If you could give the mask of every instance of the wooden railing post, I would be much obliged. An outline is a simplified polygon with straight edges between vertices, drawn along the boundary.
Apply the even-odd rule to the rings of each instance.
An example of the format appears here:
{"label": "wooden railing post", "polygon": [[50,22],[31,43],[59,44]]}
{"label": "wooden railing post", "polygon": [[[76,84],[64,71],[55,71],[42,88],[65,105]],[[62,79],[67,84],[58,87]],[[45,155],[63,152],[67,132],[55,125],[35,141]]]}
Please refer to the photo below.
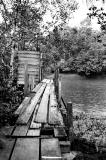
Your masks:
{"label": "wooden railing post", "polygon": [[71,144],[73,137],[73,115],[72,102],[68,102],[67,105],[67,122],[68,134],[70,142],[70,144]]}
{"label": "wooden railing post", "polygon": [[28,68],[28,64],[26,62],[25,66],[25,70],[24,79],[24,96],[26,96],[29,92],[29,81]]}
{"label": "wooden railing post", "polygon": [[54,79],[55,89],[57,100],[59,100],[59,69],[57,67],[54,74]]}

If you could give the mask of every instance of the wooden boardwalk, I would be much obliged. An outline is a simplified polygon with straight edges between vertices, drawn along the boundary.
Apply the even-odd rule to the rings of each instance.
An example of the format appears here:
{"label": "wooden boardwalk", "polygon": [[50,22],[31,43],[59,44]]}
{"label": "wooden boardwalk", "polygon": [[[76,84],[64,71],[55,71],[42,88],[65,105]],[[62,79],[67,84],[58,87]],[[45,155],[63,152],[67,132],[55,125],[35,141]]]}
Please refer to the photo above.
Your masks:
{"label": "wooden boardwalk", "polygon": [[4,128],[3,131],[6,136],[6,143],[3,149],[0,150],[0,160],[41,160],[39,159],[46,160],[58,160],[62,159],[62,157],[60,145],[60,141],[65,141],[67,138],[66,132],[64,128],[64,125],[62,116],[60,111],[55,93],[54,83],[52,79],[45,79],[41,82],[40,82],[24,100],[15,112],[15,113],[18,117],[15,126],[7,127]]}

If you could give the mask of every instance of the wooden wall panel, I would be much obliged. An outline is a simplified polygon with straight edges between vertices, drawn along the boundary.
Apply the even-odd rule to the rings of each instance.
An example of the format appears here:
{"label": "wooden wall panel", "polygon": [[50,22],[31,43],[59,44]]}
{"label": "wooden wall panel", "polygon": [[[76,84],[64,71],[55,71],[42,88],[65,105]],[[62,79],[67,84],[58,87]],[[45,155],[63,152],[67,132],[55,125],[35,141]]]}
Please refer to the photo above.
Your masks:
{"label": "wooden wall panel", "polygon": [[40,53],[35,51],[18,51],[18,79],[17,77],[18,81],[17,79],[18,84],[24,84],[24,79],[25,69],[25,65],[28,64],[28,71],[29,79],[31,79],[33,77],[35,83],[38,82],[39,82],[40,66]]}

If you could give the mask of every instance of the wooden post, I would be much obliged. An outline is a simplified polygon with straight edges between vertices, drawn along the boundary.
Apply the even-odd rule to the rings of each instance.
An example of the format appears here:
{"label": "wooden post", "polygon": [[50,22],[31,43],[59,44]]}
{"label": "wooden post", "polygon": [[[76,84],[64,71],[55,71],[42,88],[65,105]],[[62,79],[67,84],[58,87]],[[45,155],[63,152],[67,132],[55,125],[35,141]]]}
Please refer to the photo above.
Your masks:
{"label": "wooden post", "polygon": [[24,96],[26,96],[28,94],[29,90],[29,81],[28,68],[28,64],[25,64],[25,68],[24,81]]}
{"label": "wooden post", "polygon": [[73,137],[73,113],[72,106],[72,102],[68,102],[67,105],[67,122],[68,134],[70,142],[70,144],[71,144]]}
{"label": "wooden post", "polygon": [[30,76],[29,79],[29,89],[31,92],[34,88],[34,82],[35,84],[34,80],[34,76]]}
{"label": "wooden post", "polygon": [[42,59],[42,53],[40,53],[40,68],[39,73],[40,71],[39,76],[39,82],[42,81],[43,77],[43,71],[42,62],[43,64]]}
{"label": "wooden post", "polygon": [[56,68],[54,76],[55,89],[57,100],[59,100],[59,70],[60,69]]}
{"label": "wooden post", "polygon": [[58,81],[59,86],[58,95],[59,93],[58,101],[60,108],[61,106],[61,77],[59,77],[59,83]]}

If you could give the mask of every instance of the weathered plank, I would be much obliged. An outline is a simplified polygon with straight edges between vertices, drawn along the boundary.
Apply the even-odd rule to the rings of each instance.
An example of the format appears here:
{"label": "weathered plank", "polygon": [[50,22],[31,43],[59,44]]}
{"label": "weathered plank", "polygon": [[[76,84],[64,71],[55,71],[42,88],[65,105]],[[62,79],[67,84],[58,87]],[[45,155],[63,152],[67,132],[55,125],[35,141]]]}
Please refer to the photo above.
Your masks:
{"label": "weathered plank", "polygon": [[37,114],[34,121],[37,122],[43,123],[47,123],[47,119],[48,105],[49,100],[50,88],[51,83],[50,82],[47,86],[43,95],[41,101]]}
{"label": "weathered plank", "polygon": [[37,85],[36,86],[32,91],[33,92],[37,92],[40,88],[42,85],[42,83],[40,83]]}
{"label": "weathered plank", "polygon": [[4,145],[2,149],[0,146],[0,160],[9,160],[9,158],[11,154],[15,141],[15,139],[11,139],[7,138],[4,140]]}
{"label": "weathered plank", "polygon": [[42,124],[41,126],[41,123],[37,123],[33,121],[30,126],[30,129],[34,129],[41,128]]}
{"label": "weathered plank", "polygon": [[14,128],[13,126],[6,126],[2,128],[1,128],[0,132],[5,136],[11,136],[12,133]]}
{"label": "weathered plank", "polygon": [[35,109],[34,112],[33,117],[31,122],[30,129],[34,129],[41,128],[41,123],[38,123],[34,122],[34,120],[36,116],[39,106],[39,104],[37,104]]}
{"label": "weathered plank", "polygon": [[41,139],[41,159],[49,159],[47,160],[51,159],[49,160],[53,159],[56,160],[60,158],[61,158],[61,153],[58,139],[54,138],[50,139]]}
{"label": "weathered plank", "polygon": [[20,59],[21,57],[24,58],[28,59],[31,58],[38,59],[40,57],[38,53],[37,55],[35,54],[36,55],[32,54],[19,54],[18,58]]}
{"label": "weathered plank", "polygon": [[[29,64],[27,65],[36,65],[34,64],[39,65],[39,61],[33,61],[35,60],[31,61],[29,59],[27,63]],[[23,64],[27,61],[23,60],[25,61],[20,60],[19,63],[19,64]]]}
{"label": "weathered plank", "polygon": [[61,114],[58,109],[57,97],[56,99],[56,97],[54,84],[51,85],[50,97],[49,110],[49,114],[48,123],[51,124],[55,124],[59,125],[63,124],[63,120]]}
{"label": "weathered plank", "polygon": [[46,84],[50,83],[51,80],[49,79],[44,79],[40,82],[44,83],[48,83]]}
{"label": "weathered plank", "polygon": [[[28,65],[28,72],[35,71],[35,72],[39,70],[39,66],[35,65],[31,66],[33,65]],[[24,71],[24,64],[19,64],[18,67],[18,72]]]}
{"label": "weathered plank", "polygon": [[54,136],[57,138],[65,138],[67,136],[65,131],[64,127],[55,127],[54,130]]}
{"label": "weathered plank", "polygon": [[[36,70],[28,71],[28,74],[33,75],[38,75],[39,74],[39,70],[38,69]],[[23,76],[24,72],[23,68],[22,70],[21,68],[18,72],[18,76],[21,77]]]}
{"label": "weathered plank", "polygon": [[27,136],[35,137],[39,137],[40,135],[40,129],[31,129],[29,130],[28,131]]}
{"label": "weathered plank", "polygon": [[31,55],[40,55],[40,53],[35,51],[18,51],[18,55],[23,55],[21,54],[28,55],[30,56]]}
{"label": "weathered plank", "polygon": [[63,119],[61,114],[57,107],[50,107],[49,112],[49,119],[48,123],[51,124],[64,126]]}
{"label": "weathered plank", "polygon": [[17,124],[27,124],[36,106],[38,102],[38,101],[43,93],[44,90],[46,86],[46,84],[43,84],[39,90],[32,99],[30,104],[26,109],[24,113],[20,116],[19,117],[17,121]]}
{"label": "weathered plank", "polygon": [[18,138],[16,144],[12,155],[11,160],[39,160],[39,139],[37,138]]}
{"label": "weathered plank", "polygon": [[27,135],[28,127],[29,126],[16,126],[16,127],[12,135],[14,137],[25,137]]}
{"label": "weathered plank", "polygon": [[49,106],[52,107],[57,107],[58,106],[57,99],[56,97],[54,84],[52,83],[50,90],[50,101]]}
{"label": "weathered plank", "polygon": [[31,99],[31,97],[25,97],[25,98],[18,108],[15,112],[16,115],[22,114],[25,110],[29,103]]}

